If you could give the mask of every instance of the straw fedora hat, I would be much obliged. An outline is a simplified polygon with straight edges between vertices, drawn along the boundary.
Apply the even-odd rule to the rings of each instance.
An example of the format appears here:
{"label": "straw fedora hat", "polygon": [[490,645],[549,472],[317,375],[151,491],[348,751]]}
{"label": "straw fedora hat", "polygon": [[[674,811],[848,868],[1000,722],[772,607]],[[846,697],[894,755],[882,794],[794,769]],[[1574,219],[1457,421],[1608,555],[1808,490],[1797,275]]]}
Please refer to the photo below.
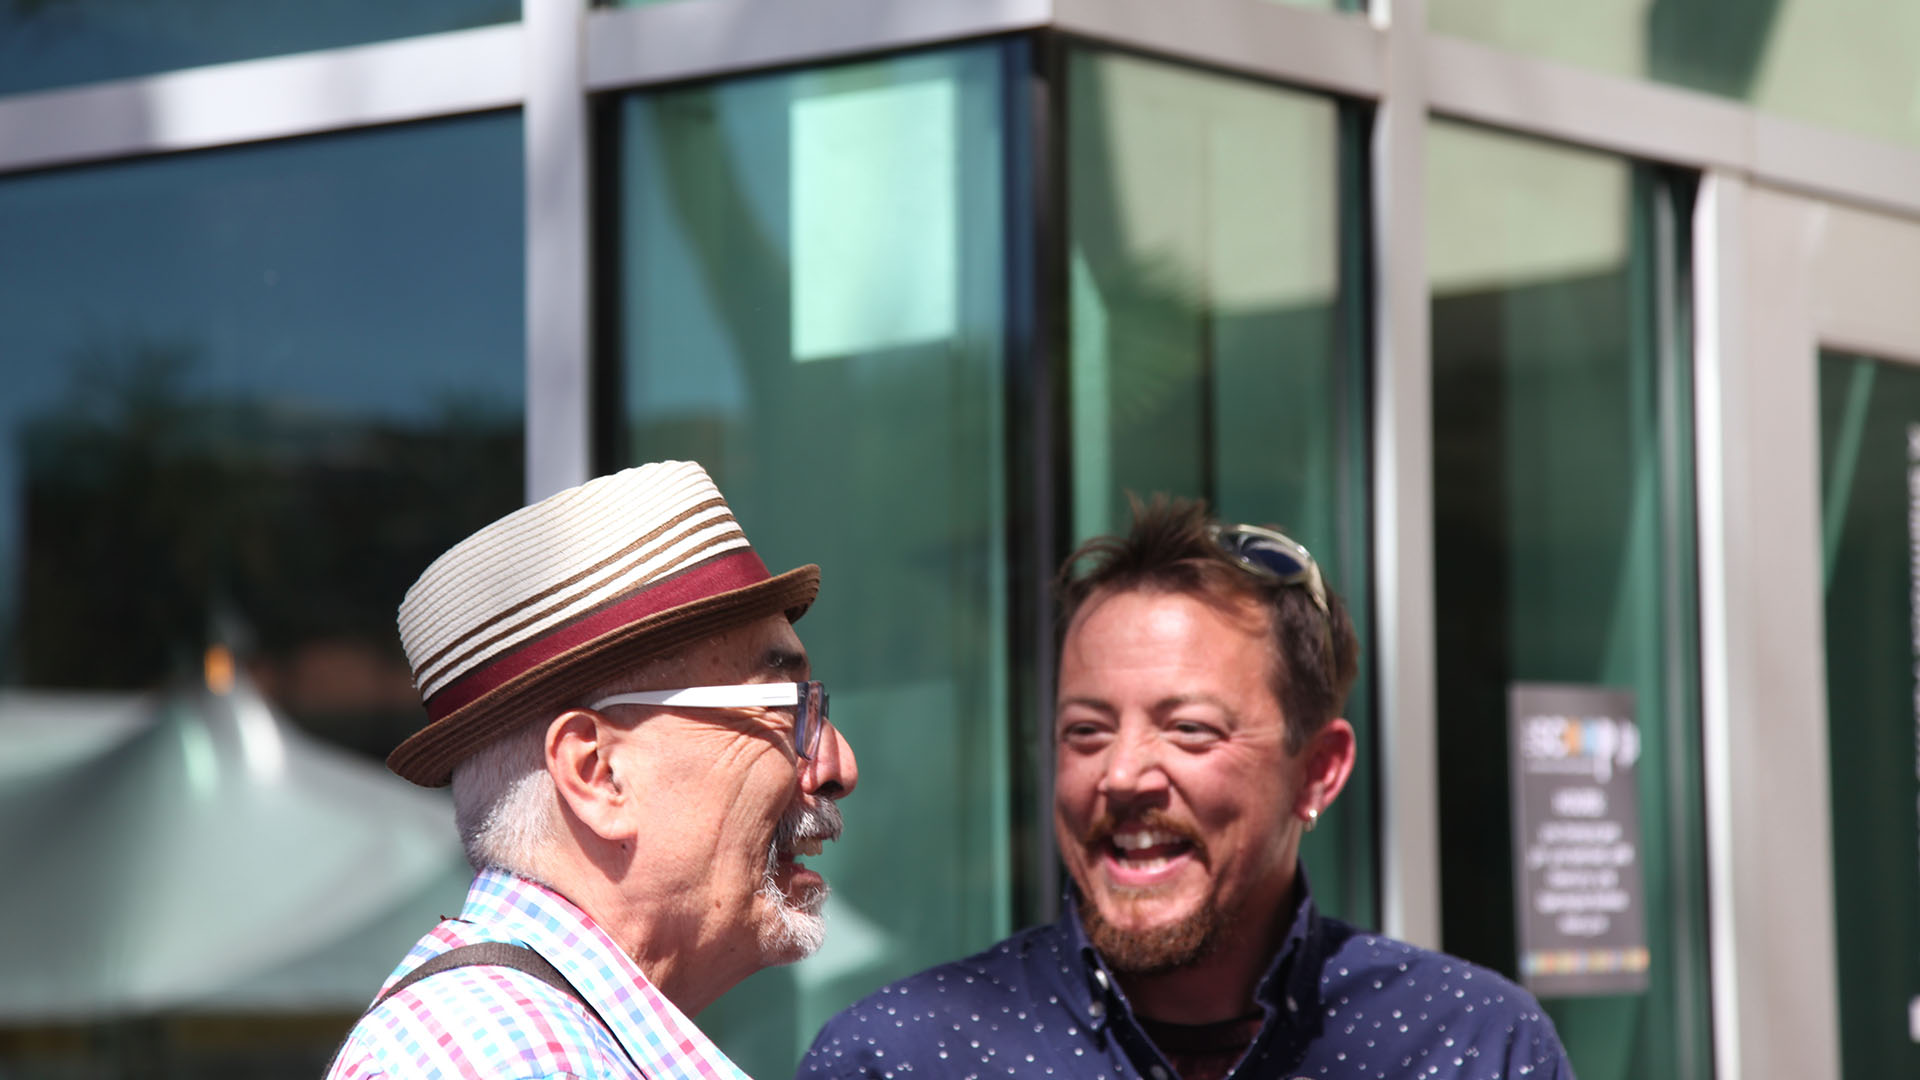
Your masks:
{"label": "straw fedora hat", "polygon": [[496,737],[542,716],[543,710],[567,707],[641,660],[665,654],[699,638],[773,614],[799,619],[818,592],[819,569],[811,564],[772,576],[743,534],[716,486],[698,463],[653,463],[604,476],[530,504],[481,529],[440,556],[409,589],[397,616],[400,636],[429,722],[392,752],[387,765],[400,776],[421,786],[445,786],[458,763]]}

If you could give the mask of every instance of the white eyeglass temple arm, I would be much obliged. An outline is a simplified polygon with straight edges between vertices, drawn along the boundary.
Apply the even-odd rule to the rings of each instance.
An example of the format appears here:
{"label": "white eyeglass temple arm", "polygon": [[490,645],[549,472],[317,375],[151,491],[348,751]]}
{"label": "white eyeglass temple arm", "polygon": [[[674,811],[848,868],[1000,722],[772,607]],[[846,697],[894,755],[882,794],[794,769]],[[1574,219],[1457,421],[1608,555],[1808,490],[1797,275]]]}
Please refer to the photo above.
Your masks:
{"label": "white eyeglass temple arm", "polygon": [[799,703],[801,684],[788,682],[709,686],[615,694],[590,705],[594,711],[621,704],[667,706],[733,708],[761,706],[791,706]]}

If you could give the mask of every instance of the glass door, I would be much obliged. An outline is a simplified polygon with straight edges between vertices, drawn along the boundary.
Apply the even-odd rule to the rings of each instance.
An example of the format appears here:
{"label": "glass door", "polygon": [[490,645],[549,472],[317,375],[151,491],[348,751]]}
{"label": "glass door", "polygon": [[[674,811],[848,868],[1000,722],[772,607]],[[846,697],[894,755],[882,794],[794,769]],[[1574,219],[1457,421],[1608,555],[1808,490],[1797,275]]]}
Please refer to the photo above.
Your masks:
{"label": "glass door", "polygon": [[1820,354],[1822,517],[1836,952],[1843,1077],[1920,1075],[1920,700],[1916,674],[1920,651],[1920,437],[1920,365],[1826,348]]}
{"label": "glass door", "polygon": [[1920,710],[1915,671],[1920,652],[1920,560],[1920,222],[1715,175],[1704,182],[1695,228],[1698,275],[1702,659],[1716,1060],[1726,1075],[1879,1077],[1920,1075]]}
{"label": "glass door", "polygon": [[[1428,129],[1428,248],[1432,306],[1434,487],[1443,947],[1530,984],[1553,1018],[1578,1074],[1586,1080],[1710,1076],[1700,816],[1689,366],[1685,364],[1684,221],[1691,190],[1687,180],[1629,159],[1439,120]],[[1511,756],[1526,752],[1509,734],[1514,695],[1543,688],[1624,701],[1634,754],[1635,785],[1622,784],[1614,813],[1638,822],[1621,846],[1638,887],[1538,872],[1545,848],[1509,838],[1545,836],[1546,817],[1509,782]],[[1553,932],[1522,942],[1521,928],[1545,925]],[[1566,753],[1590,757],[1576,736]]]}

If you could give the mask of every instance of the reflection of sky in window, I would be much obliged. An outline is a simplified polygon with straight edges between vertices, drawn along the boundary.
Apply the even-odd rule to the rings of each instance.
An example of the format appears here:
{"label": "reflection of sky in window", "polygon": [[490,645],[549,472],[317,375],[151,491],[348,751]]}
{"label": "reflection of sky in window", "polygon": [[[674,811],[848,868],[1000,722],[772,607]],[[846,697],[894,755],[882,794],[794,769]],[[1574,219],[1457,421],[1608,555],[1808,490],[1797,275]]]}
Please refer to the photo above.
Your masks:
{"label": "reflection of sky in window", "polygon": [[512,420],[521,412],[524,372],[521,128],[514,113],[0,179],[0,447],[0,628],[8,624],[15,591],[22,423],[72,402],[85,368],[103,363],[119,371],[142,350],[184,349],[192,358],[177,387],[194,400],[250,405],[323,423],[434,425],[454,406]]}
{"label": "reflection of sky in window", "polygon": [[[738,260],[751,233],[782,261],[780,267],[722,265],[721,272],[810,274],[809,282],[791,283],[790,330],[765,340],[790,345],[801,360],[950,337],[956,330],[953,166],[955,95],[951,57],[918,57],[827,71],[756,78],[722,86],[628,98],[624,105],[627,282],[624,309],[631,314],[626,399],[628,417],[737,416],[747,405],[744,357],[701,268],[700,243],[710,244],[723,260]],[[674,195],[666,161],[701,169],[712,163],[694,139],[716,133],[721,172],[699,174],[694,185],[734,186],[747,209],[746,220],[720,219],[702,203],[702,191]],[[810,199],[795,196],[809,180],[816,189]],[[795,236],[812,240],[797,255]]]}
{"label": "reflection of sky in window", "polygon": [[737,354],[699,274],[693,231],[675,206],[665,175],[665,162],[683,149],[654,122],[655,103],[645,98],[628,98],[622,105],[628,160],[624,194],[631,208],[622,243],[631,270],[625,283],[623,309],[631,313],[625,391],[627,414],[633,418],[692,413],[731,414],[740,408],[745,396]]}
{"label": "reflection of sky in window", "polygon": [[[648,359],[627,365],[627,414],[633,418],[684,415],[736,416],[747,405],[742,356],[702,276],[696,240],[718,243],[721,237],[699,235],[710,223],[677,207],[666,176],[666,160],[692,151],[664,134],[654,118],[662,103],[636,96],[625,103],[625,132],[631,154],[624,191],[632,210],[624,243],[633,271],[627,286],[626,309],[638,316],[630,330],[631,355]],[[712,104],[723,158],[749,209],[748,220],[729,224],[740,232],[757,231],[784,257],[787,234],[784,224],[787,193],[785,137],[772,126],[783,120],[791,77],[771,77],[700,91]],[[687,134],[690,126],[683,120],[670,126],[674,136]],[[703,175],[700,182],[717,182],[719,178]]]}
{"label": "reflection of sky in window", "polygon": [[517,0],[329,0],[326,4],[285,0],[196,0],[190,3],[143,0],[20,0],[0,4],[0,93],[139,75],[181,67],[326,48],[516,20],[520,12]]}
{"label": "reflection of sky in window", "polygon": [[794,360],[806,362],[952,338],[957,325],[955,81],[947,77],[805,97],[791,104],[791,335]]}

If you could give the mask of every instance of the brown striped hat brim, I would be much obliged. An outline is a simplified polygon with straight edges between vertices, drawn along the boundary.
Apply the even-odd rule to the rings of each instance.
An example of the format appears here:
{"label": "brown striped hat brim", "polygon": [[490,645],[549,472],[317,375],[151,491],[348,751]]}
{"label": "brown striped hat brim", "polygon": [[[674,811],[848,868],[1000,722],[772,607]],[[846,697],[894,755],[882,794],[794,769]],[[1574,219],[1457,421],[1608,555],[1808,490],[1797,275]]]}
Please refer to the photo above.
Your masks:
{"label": "brown striped hat brim", "polygon": [[704,470],[692,463],[664,462],[602,477],[524,508],[477,532],[437,560],[410,589],[399,616],[401,635],[430,723],[399,746],[387,760],[392,771],[421,786],[444,786],[458,763],[490,741],[545,713],[570,706],[634,665],[727,629],[775,614],[797,620],[818,593],[818,568],[812,565],[770,576]]}

